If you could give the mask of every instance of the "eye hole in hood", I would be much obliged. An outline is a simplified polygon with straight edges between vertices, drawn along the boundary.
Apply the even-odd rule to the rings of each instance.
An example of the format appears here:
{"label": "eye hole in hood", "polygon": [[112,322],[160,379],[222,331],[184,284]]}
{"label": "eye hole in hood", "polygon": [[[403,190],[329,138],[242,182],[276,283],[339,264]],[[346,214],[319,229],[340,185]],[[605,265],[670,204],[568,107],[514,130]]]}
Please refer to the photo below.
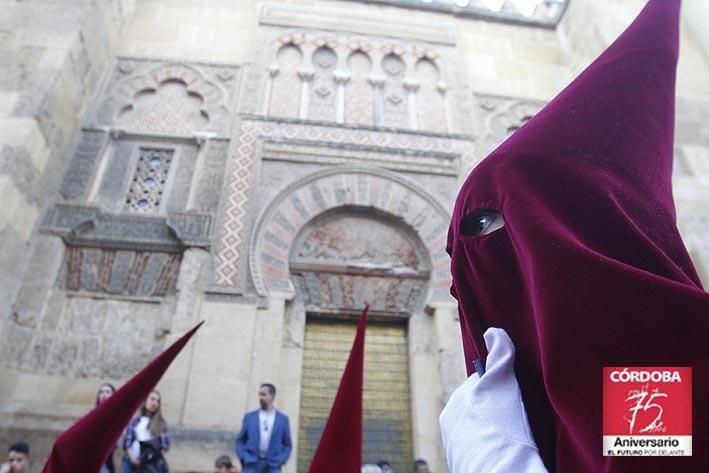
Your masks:
{"label": "eye hole in hood", "polygon": [[469,237],[476,237],[489,234],[504,227],[505,223],[504,219],[501,213],[494,209],[479,209],[461,220],[459,231],[461,235]]}

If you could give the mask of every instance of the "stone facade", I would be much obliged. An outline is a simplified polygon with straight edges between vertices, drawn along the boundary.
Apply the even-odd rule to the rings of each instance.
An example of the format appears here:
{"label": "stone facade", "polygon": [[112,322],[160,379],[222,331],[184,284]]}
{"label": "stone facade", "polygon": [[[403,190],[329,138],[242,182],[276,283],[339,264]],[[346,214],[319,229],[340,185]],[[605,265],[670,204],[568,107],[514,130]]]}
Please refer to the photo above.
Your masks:
{"label": "stone facade", "polygon": [[[119,384],[200,319],[207,322],[159,384],[174,442],[168,458],[174,472],[211,471],[212,458],[230,452],[244,412],[257,406],[256,387],[266,380],[279,386],[278,407],[290,416],[294,435],[307,425],[308,406],[301,403],[302,393],[313,387],[304,376],[308,321],[348,323],[368,301],[374,322],[404,334],[408,359],[407,438],[413,456],[428,458],[433,472],[446,471],[436,420],[443,404],[464,377],[456,304],[448,294],[450,279],[445,245],[450,212],[459,186],[471,168],[540,109],[621,31],[641,7],[641,0],[545,2],[527,18],[514,0],[503,1],[497,14],[477,0],[454,16],[451,1],[377,0],[300,0],[292,2],[153,0],[0,1],[0,97],[0,276],[0,439],[4,444],[21,436],[32,441],[38,472],[55,436],[91,407],[97,386],[105,380]],[[678,83],[675,186],[679,225],[703,279],[709,282],[709,127],[709,55],[704,27],[694,14],[683,31]],[[684,0],[688,13],[702,10],[701,0]],[[284,472],[291,473],[307,463],[293,457]]]}

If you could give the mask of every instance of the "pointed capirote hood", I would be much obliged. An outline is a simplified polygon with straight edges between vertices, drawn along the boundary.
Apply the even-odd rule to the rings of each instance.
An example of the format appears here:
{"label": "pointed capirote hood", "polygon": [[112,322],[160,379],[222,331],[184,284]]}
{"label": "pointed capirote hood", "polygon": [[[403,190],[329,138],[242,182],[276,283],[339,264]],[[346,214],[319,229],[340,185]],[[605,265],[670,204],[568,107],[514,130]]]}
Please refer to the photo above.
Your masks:
{"label": "pointed capirote hood", "polygon": [[368,309],[368,305],[361,314],[356,334],[348,360],[329,416],[321,438],[310,466],[309,473],[329,473],[333,472],[350,473],[359,473],[362,459],[362,428],[363,424],[362,401],[365,337]]}
{"label": "pointed capirote hood", "polygon": [[202,324],[202,322],[189,331],[153,360],[110,397],[96,407],[59,436],[42,471],[46,473],[57,473],[98,472],[110,453],[115,449],[116,443],[133,416],[159,381],[171,363]]}
{"label": "pointed capirote hood", "polygon": [[[703,403],[694,403],[694,456],[690,458],[615,458],[602,456],[602,367],[607,366],[693,366],[695,396],[709,394],[709,351],[704,340],[709,328],[709,302],[678,232],[671,187],[676,67],[679,41],[679,0],[651,0],[627,30],[597,59],[541,111],[473,169],[461,189],[454,208],[448,242],[453,282],[451,292],[458,300],[464,349],[469,374],[474,358],[485,358],[484,330],[493,326],[507,330],[518,349],[515,366],[533,432],[548,470],[554,472],[612,472],[709,471],[709,412]],[[500,213],[505,226],[488,234],[480,231]]]}

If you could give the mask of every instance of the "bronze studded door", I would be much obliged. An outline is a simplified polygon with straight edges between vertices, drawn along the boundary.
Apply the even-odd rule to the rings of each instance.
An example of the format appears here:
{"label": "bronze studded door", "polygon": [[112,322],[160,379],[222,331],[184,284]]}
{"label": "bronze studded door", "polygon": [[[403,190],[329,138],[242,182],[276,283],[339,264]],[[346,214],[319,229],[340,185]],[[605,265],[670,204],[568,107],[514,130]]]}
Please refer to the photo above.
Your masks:
{"label": "bronze studded door", "polygon": [[[412,454],[408,354],[405,324],[380,324],[369,322],[367,329],[365,347],[364,397],[364,433],[363,462],[372,463],[387,459],[398,473],[410,470],[413,459]],[[306,326],[302,382],[298,452],[298,473],[306,473],[327,420],[354,337],[356,327],[354,323],[322,320],[308,320]]]}

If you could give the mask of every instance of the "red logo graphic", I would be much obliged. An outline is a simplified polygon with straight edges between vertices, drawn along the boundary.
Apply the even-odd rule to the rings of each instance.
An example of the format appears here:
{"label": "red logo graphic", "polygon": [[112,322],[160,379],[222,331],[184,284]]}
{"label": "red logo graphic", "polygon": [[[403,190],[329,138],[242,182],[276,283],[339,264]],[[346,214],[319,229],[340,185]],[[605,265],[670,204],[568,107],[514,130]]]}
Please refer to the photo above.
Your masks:
{"label": "red logo graphic", "polygon": [[691,455],[692,422],[691,417],[692,398],[691,367],[605,367],[603,371],[604,380],[603,413],[604,455],[650,455],[654,456],[675,455]]}

